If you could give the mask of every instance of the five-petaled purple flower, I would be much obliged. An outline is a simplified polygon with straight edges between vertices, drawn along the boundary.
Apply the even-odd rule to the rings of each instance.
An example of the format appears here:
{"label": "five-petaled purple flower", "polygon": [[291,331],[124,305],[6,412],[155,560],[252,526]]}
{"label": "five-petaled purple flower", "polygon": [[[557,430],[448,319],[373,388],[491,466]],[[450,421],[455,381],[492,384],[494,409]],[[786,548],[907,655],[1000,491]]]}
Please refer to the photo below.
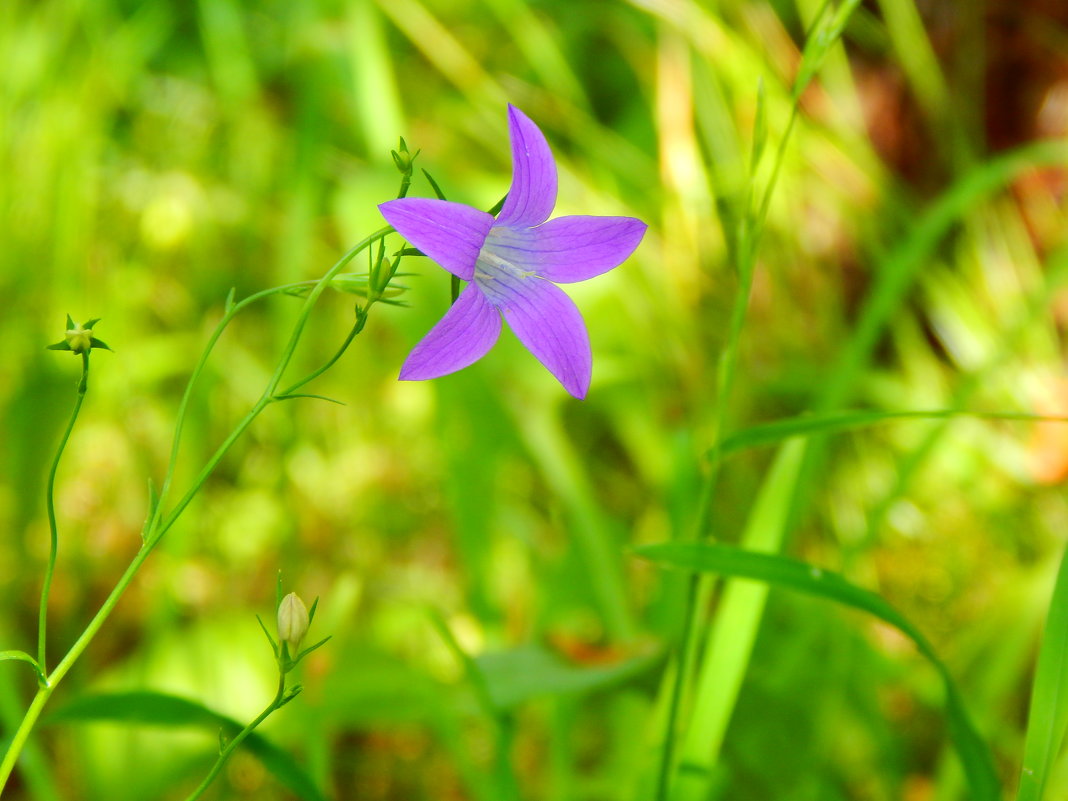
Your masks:
{"label": "five-petaled purple flower", "polygon": [[502,314],[520,340],[575,398],[586,397],[593,367],[588,333],[576,305],[553,282],[567,283],[589,279],[619,265],[635,250],[648,226],[638,219],[626,217],[566,216],[547,221],[554,207],[557,193],[557,169],[544,135],[526,115],[510,104],[508,110],[513,166],[512,185],[498,217],[462,204],[434,199],[402,198],[378,206],[386,220],[409,242],[451,273],[469,282],[447,313],[414,348],[401,368],[401,380],[431,379],[457,371],[484,356],[500,336]]}

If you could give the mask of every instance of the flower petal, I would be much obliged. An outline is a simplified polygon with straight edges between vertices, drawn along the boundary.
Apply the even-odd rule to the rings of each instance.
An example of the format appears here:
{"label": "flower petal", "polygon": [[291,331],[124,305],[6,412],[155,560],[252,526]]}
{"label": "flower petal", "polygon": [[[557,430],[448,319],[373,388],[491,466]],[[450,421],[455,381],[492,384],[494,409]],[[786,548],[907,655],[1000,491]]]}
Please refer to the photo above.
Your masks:
{"label": "flower petal", "polygon": [[495,226],[487,236],[485,246],[488,251],[524,271],[531,272],[554,282],[565,283],[586,280],[613,269],[629,257],[641,240],[648,226],[638,219],[626,217],[568,216],[554,219],[531,229],[518,229]]}
{"label": "flower petal", "polygon": [[500,306],[505,318],[519,339],[531,352],[561,383],[568,392],[579,399],[584,398],[589,388],[592,370],[592,355],[586,327],[579,311],[571,299],[559,288],[547,281],[534,277],[523,280],[521,289],[513,294]]}
{"label": "flower petal", "polygon": [[555,162],[545,137],[536,125],[520,110],[509,104],[508,109],[513,165],[513,179],[504,205],[497,219],[499,225],[530,227],[541,224],[549,217],[555,205],[557,193],[557,174]]}
{"label": "flower petal", "polygon": [[494,221],[493,217],[487,213],[459,203],[428,198],[402,198],[383,203],[378,206],[384,217],[404,238],[445,269],[464,280],[472,278],[478,254]]}
{"label": "flower petal", "polygon": [[412,350],[402,367],[399,378],[403,380],[421,380],[435,378],[454,372],[472,364],[484,355],[498,339],[502,326],[500,314],[487,300],[475,284],[469,284],[442,318]]}

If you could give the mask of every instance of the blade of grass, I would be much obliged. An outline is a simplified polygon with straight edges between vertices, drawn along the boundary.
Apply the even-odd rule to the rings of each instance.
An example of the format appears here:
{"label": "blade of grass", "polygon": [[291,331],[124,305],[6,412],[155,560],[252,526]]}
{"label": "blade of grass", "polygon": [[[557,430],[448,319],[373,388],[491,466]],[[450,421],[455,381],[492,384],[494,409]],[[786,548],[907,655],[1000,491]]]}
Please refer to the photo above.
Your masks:
{"label": "blade of grass", "polygon": [[397,136],[407,128],[402,109],[402,103],[379,11],[372,2],[359,2],[350,5],[348,32],[350,36],[348,54],[353,68],[355,110],[359,119],[368,156],[374,159],[388,153],[389,149],[396,146]]}
{"label": "blade of grass", "polygon": [[[950,401],[951,407],[962,408],[1001,370],[1019,356],[1027,333],[1033,330],[1039,319],[1048,314],[1048,308],[1056,294],[1068,279],[1068,249],[1062,248],[1047,257],[1043,285],[1028,302],[1019,319],[1003,328],[1002,339],[997,352],[985,365],[964,377],[958,384]],[[875,540],[893,506],[913,482],[948,429],[948,419],[931,428],[919,444],[908,454],[898,462],[894,483],[873,509],[868,519],[868,530],[858,547]]]}
{"label": "blade of grass", "polygon": [[[697,687],[689,726],[682,748],[685,771],[678,778],[681,799],[702,799],[708,797],[712,773],[726,727],[732,713],[763,611],[765,595],[750,588],[728,590],[728,597],[716,614],[713,632],[698,663],[703,613],[713,586],[706,577],[692,576],[687,596],[686,631],[669,707],[657,793],[659,801],[668,798],[674,772],[674,751],[683,691],[693,681]],[[772,197],[798,115],[801,94],[828,53],[834,48],[859,0],[847,0],[831,15],[829,0],[822,7],[810,31],[792,94],[788,119],[761,195],[754,193],[755,179],[750,175],[739,219],[731,217],[729,204],[724,204],[727,246],[739,280],[725,344],[718,365],[718,392],[713,411],[714,456],[696,506],[694,537],[705,538],[712,527],[712,498],[717,484],[720,448],[738,359],[739,345],[749,302],[757,253]],[[804,446],[794,442],[780,451],[770,475],[749,518],[744,539],[746,546],[772,550],[782,547],[803,462]]]}
{"label": "blade of grass", "polygon": [[933,666],[943,681],[948,728],[963,765],[975,801],[995,801],[1000,798],[1000,787],[992,756],[971,722],[953,678],[926,638],[912,623],[878,595],[853,585],[840,575],[803,562],[778,555],[759,553],[725,545],[702,543],[667,543],[637,548],[635,553],[658,564],[685,570],[756,580],[764,585],[778,586],[837,602],[854,609],[868,613],[896,628],[912,640],[919,651]]}
{"label": "blade of grass", "polygon": [[[850,410],[812,415],[805,415],[752,426],[733,433],[724,438],[717,453],[721,457],[746,449],[776,444],[791,438],[851,432],[890,422],[909,420],[943,420],[959,417],[967,417],[992,420],[1043,422],[1068,422],[1068,417],[1009,412],[988,412],[959,409],[892,411],[878,411]],[[708,454],[711,458],[715,454],[711,449]]]}
{"label": "blade of grass", "polygon": [[[695,678],[693,713],[682,743],[679,770],[672,797],[678,801],[692,801],[707,798],[708,786],[748,664],[767,598],[767,586],[731,582],[726,586],[704,648],[700,671]],[[753,506],[742,539],[745,549],[772,553],[781,549],[788,527],[788,516],[804,452],[803,443],[796,441],[786,445],[779,453]],[[700,591],[698,605],[704,608],[712,590],[712,584],[706,581]]]}
{"label": "blade of grass", "polygon": [[[107,721],[173,727],[188,726],[220,730],[229,738],[242,730],[243,725],[196,702],[172,695],[148,691],[131,692],[88,695],[75,699],[45,719],[49,723],[81,723]],[[260,734],[254,732],[241,744],[255,755],[280,783],[304,801],[326,801],[326,797],[290,754],[272,743]]]}
{"label": "blade of grass", "polygon": [[415,0],[376,0],[378,7],[443,76],[472,100],[476,98],[489,99],[498,104],[505,103],[505,93],[466,46],[423,4]]}
{"label": "blade of grass", "polygon": [[1053,592],[1034,679],[1017,801],[1042,801],[1047,781],[1062,747],[1068,725],[1068,549],[1062,559]]}
{"label": "blade of grass", "polygon": [[610,521],[601,508],[573,446],[566,436],[555,409],[545,409],[536,414],[526,407],[520,409],[513,406],[512,410],[518,422],[517,427],[552,492],[552,497],[560,499],[572,521],[570,528],[586,568],[590,584],[607,632],[613,642],[631,641],[636,631],[633,611],[626,587],[618,543]]}

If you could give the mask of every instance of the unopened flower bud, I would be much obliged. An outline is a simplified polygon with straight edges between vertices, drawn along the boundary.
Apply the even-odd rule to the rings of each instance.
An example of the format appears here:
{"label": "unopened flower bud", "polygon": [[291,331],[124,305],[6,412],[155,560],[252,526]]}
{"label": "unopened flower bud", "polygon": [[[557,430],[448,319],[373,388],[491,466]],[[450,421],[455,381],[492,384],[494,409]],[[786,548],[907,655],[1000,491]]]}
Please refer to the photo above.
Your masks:
{"label": "unopened flower bud", "polygon": [[391,150],[390,152],[395,165],[402,174],[410,174],[412,170],[412,163],[414,159],[420,151],[416,151],[414,154],[410,153],[405,141],[402,136],[399,140],[399,146],[397,151]]}
{"label": "unopened flower bud", "polygon": [[278,608],[277,623],[279,639],[283,642],[288,644],[292,652],[296,652],[309,627],[309,615],[305,604],[296,594],[291,592],[283,598]]}
{"label": "unopened flower bud", "polygon": [[372,291],[379,296],[388,284],[393,272],[390,261],[387,257],[383,256],[373,268],[370,282]]}
{"label": "unopened flower bud", "polygon": [[92,334],[92,329],[84,328],[79,324],[72,329],[67,330],[65,338],[72,351],[76,353],[83,353],[89,350],[91,346]]}
{"label": "unopened flower bud", "polygon": [[92,329],[99,319],[93,319],[83,324],[75,324],[68,314],[64,341],[48,346],[48,349],[57,350],[66,350],[78,354],[88,353],[91,349],[96,348],[110,349],[105,343],[95,338]]}

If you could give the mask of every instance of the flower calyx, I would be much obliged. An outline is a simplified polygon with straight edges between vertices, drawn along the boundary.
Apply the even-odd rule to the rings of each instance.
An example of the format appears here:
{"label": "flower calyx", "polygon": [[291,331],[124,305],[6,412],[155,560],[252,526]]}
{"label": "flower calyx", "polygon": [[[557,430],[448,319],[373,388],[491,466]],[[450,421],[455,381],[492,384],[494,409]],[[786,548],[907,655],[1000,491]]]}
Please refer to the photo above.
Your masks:
{"label": "flower calyx", "polygon": [[86,354],[93,349],[99,349],[112,350],[108,345],[93,335],[93,328],[100,318],[95,318],[80,324],[76,324],[68,313],[66,320],[66,328],[64,340],[46,347],[48,349],[70,351],[76,354]]}

